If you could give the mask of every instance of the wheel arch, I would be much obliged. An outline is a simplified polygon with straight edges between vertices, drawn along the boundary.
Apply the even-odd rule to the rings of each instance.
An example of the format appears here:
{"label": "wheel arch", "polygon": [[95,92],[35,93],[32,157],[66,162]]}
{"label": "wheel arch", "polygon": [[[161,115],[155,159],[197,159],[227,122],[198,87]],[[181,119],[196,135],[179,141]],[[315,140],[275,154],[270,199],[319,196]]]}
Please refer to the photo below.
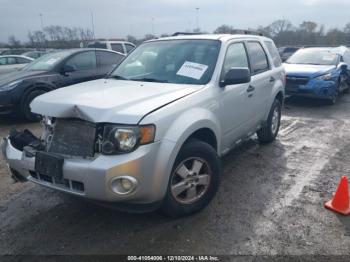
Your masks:
{"label": "wheel arch", "polygon": [[[162,186],[161,195],[165,195],[171,172],[177,156],[184,145],[191,139],[195,138],[205,142],[212,146],[220,156],[221,147],[219,138],[221,133],[221,129],[218,120],[211,111],[198,108],[187,111],[176,118],[163,136],[157,159],[159,173],[157,174],[158,178],[157,184]],[[195,115],[196,121],[193,120]]]}

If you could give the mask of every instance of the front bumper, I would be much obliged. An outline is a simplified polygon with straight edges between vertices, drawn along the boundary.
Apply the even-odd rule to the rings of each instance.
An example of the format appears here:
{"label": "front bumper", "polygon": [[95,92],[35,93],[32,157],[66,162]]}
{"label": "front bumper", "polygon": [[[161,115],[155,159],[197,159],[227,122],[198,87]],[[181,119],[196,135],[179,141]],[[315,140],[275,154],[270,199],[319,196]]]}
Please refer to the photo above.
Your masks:
{"label": "front bumper", "polygon": [[[173,143],[168,141],[161,142],[157,142],[139,147],[136,151],[128,154],[111,156],[100,155],[93,159],[71,158],[65,158],[63,168],[63,175],[64,181],[57,182],[50,177],[41,175],[34,171],[35,160],[35,156],[21,151],[14,148],[9,139],[4,139],[1,147],[4,156],[10,168],[30,181],[48,187],[97,201],[110,202],[116,202],[130,204],[149,204],[158,202],[162,200],[166,192],[168,177],[166,165],[158,164],[165,161],[169,162],[170,153],[168,149],[173,147]],[[124,195],[118,194],[112,191],[111,184],[116,177],[125,176],[125,175],[133,177],[138,181],[137,186],[135,190],[129,194]],[[167,148],[166,152],[160,148]]]}
{"label": "front bumper", "polygon": [[311,79],[307,84],[303,85],[298,85],[291,87],[290,87],[287,82],[286,89],[286,95],[297,96],[309,97],[313,98],[328,99],[332,98],[335,94],[337,86],[337,83],[334,81],[327,81],[317,80]]}

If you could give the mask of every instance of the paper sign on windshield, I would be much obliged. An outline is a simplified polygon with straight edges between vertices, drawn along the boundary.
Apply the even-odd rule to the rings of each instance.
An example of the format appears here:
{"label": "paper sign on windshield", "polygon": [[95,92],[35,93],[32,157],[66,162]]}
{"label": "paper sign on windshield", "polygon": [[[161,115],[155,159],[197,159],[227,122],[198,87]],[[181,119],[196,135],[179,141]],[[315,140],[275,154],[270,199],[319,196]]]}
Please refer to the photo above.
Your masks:
{"label": "paper sign on windshield", "polygon": [[186,61],[182,66],[177,73],[177,75],[179,75],[189,77],[197,80],[201,79],[201,78],[208,68],[208,66],[206,65]]}

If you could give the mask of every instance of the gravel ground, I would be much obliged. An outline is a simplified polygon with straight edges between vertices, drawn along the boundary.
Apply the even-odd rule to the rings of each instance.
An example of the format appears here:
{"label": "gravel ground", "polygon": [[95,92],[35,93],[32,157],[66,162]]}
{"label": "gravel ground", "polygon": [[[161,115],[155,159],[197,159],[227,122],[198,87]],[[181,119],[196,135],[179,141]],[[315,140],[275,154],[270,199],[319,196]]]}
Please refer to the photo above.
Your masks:
{"label": "gravel ground", "polygon": [[[286,102],[281,130],[278,139],[270,145],[260,146],[254,137],[241,145],[223,159],[223,169],[222,184],[217,195],[208,208],[199,213],[189,217],[174,220],[168,218],[157,212],[138,215],[124,213],[100,207],[77,198],[29,183],[19,184],[11,184],[4,161],[0,159],[0,254],[22,255],[26,254],[59,255],[70,254],[179,254],[284,255],[350,255],[350,219],[324,209],[323,203],[331,198],[341,176],[350,174],[350,95],[344,95],[335,106],[326,106],[322,102],[299,99],[290,99]],[[28,128],[37,132],[41,129],[38,124],[19,123],[12,120],[0,119],[0,137],[6,135],[11,127]]]}

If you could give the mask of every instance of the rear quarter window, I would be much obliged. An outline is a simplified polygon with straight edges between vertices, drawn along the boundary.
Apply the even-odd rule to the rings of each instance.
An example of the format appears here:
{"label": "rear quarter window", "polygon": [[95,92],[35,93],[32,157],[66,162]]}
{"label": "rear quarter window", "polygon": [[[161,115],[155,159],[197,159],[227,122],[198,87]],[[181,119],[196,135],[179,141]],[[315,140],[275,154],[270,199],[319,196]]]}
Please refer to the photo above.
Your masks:
{"label": "rear quarter window", "polygon": [[117,52],[124,53],[124,50],[122,44],[111,44],[111,48],[112,50]]}
{"label": "rear quarter window", "polygon": [[87,44],[89,45],[86,47],[91,48],[96,48],[107,49],[107,47],[106,43],[102,43],[96,42],[94,43]]}
{"label": "rear quarter window", "polygon": [[247,43],[247,47],[251,65],[251,70],[253,75],[256,74],[262,73],[269,70],[269,64],[266,53],[265,52],[262,46],[259,42],[252,41]]}
{"label": "rear quarter window", "polygon": [[272,58],[272,61],[275,67],[280,67],[282,65],[282,61],[278,51],[274,43],[270,41],[265,41],[265,44]]}

